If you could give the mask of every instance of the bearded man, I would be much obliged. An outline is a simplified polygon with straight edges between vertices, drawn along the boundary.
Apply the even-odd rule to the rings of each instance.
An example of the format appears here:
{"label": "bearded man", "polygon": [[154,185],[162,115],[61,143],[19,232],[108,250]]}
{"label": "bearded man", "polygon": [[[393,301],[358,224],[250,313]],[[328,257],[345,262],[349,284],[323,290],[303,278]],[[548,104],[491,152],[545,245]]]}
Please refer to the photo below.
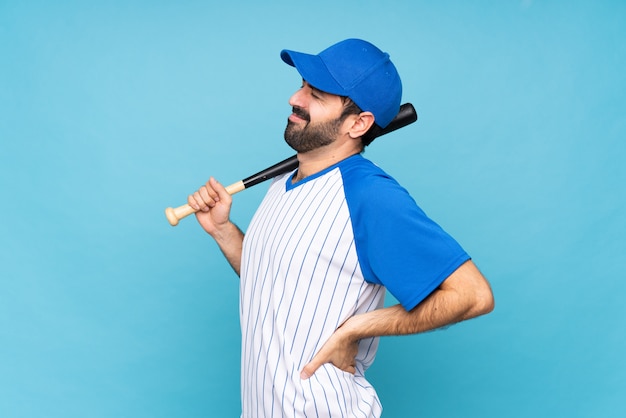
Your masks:
{"label": "bearded man", "polygon": [[[212,178],[188,199],[201,226],[215,240],[240,279],[240,316],[242,336],[241,387],[242,417],[379,417],[383,410],[375,390],[364,375],[374,360],[380,336],[417,334],[489,313],[495,304],[490,286],[463,248],[420,209],[409,193],[384,171],[362,156],[362,137],[375,123],[384,129],[399,111],[402,89],[400,78],[388,55],[367,41],[349,38],[313,55],[283,49],[281,59],[298,70],[304,82],[288,101],[292,108],[284,138],[297,153],[299,165],[296,171],[275,177],[245,234],[229,219],[232,199],[221,184]],[[385,289],[399,301],[399,305],[384,307]]]}

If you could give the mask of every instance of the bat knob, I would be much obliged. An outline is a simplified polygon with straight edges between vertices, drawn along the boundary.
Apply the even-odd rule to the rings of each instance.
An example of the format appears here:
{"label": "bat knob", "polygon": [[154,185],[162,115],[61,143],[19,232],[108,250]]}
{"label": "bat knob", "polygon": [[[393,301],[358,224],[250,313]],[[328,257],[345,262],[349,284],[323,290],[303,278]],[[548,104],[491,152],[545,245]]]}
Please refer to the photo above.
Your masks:
{"label": "bat knob", "polygon": [[176,208],[169,207],[165,210],[165,214],[169,222],[172,226],[176,226],[180,220],[196,212],[192,207],[187,204],[182,205]]}
{"label": "bat knob", "polygon": [[174,208],[170,207],[169,207],[165,209],[165,214],[167,218],[167,219],[172,226],[176,226],[179,222],[179,218],[176,215]]}

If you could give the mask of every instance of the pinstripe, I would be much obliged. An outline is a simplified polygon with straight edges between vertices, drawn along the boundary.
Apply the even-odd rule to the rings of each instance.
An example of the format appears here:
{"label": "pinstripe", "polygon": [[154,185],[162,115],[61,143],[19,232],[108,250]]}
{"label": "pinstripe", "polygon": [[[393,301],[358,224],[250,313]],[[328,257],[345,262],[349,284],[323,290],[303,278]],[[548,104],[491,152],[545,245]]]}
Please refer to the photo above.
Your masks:
{"label": "pinstripe", "polygon": [[375,392],[362,375],[373,359],[377,340],[367,339],[359,344],[358,371],[356,376],[341,371],[330,365],[324,365],[309,380],[301,381],[299,372],[335,330],[349,317],[359,312],[364,312],[382,304],[384,292],[380,286],[367,283],[362,276],[355,248],[350,215],[343,190],[342,176],[338,168],[286,191],[287,175],[276,178],[246,232],[242,258],[240,310],[242,331],[242,404],[244,417],[315,416],[373,416],[380,408]]}
{"label": "pinstripe", "polygon": [[[278,237],[279,235],[274,233],[281,220],[283,215],[286,210],[290,209],[294,202],[283,201],[285,199],[277,199],[274,207],[268,207],[266,212],[273,215],[273,217],[266,217],[267,221],[261,229],[267,229],[267,237]],[[256,317],[257,319],[253,325],[252,333],[248,328],[243,333],[243,337],[248,344],[244,344],[244,347],[254,348],[254,345],[251,341],[256,332],[257,321],[260,317],[257,312]],[[254,285],[252,290],[252,294],[256,293],[257,288],[263,289],[265,281],[268,277],[266,274],[261,282],[258,278],[257,274],[253,281]],[[248,374],[244,379],[252,379],[257,371],[252,368],[242,368],[242,371],[247,370]],[[268,247],[262,244],[260,250],[256,248],[260,255],[260,259],[262,259]],[[250,357],[246,364],[252,364],[251,357],[255,354],[253,349],[245,354]],[[255,399],[258,400],[258,392],[254,398],[251,392],[249,401],[251,408]],[[252,314],[252,310],[250,310],[245,324],[250,324],[250,317]],[[255,241],[261,244],[266,240],[260,239]],[[261,272],[261,268],[256,268],[257,273]]]}
{"label": "pinstripe", "polygon": [[[286,393],[286,387],[290,379],[293,380],[295,375],[299,372],[293,368],[287,376],[286,374],[283,384],[283,393]],[[280,355],[275,366],[279,367],[280,358],[285,356],[286,351],[284,344],[280,350]],[[293,306],[293,302],[295,298],[292,297],[287,311],[286,316],[289,317]],[[301,277],[302,269],[301,265],[294,288],[296,290]],[[288,264],[286,275],[288,276],[294,259],[292,256]],[[283,291],[280,298],[278,309],[280,309],[286,293]],[[315,195],[313,201],[318,200],[319,194],[323,189],[321,187]],[[302,241],[303,235],[298,240],[295,247],[297,248]],[[307,229],[313,220],[312,215],[306,225]],[[289,246],[285,246],[285,251],[289,250]],[[310,205],[306,210],[313,210]],[[285,327],[283,331],[284,334],[287,323],[285,320]],[[324,186],[327,186],[328,182],[324,182]],[[302,219],[306,219],[306,216],[302,215]],[[284,406],[285,402],[283,397],[282,403]],[[294,216],[299,217],[299,213]],[[294,255],[297,251],[293,251]],[[293,346],[292,344],[291,350],[293,350]],[[286,288],[282,289],[286,290]]]}
{"label": "pinstripe", "polygon": [[[282,207],[277,212],[281,213],[276,219],[274,226],[268,236],[279,237],[281,238],[277,240],[274,240],[270,246],[270,253],[272,248],[275,248],[273,244],[279,243],[289,229],[285,227],[281,233],[274,231],[281,223],[283,215]],[[270,305],[268,304],[265,306],[259,305],[259,309],[265,308],[262,325],[265,323],[270,310]],[[272,320],[269,325],[272,329],[271,336],[267,344],[271,346],[274,335],[273,329],[274,323]],[[263,386],[261,389],[261,393],[264,390],[266,381],[267,362],[263,371],[264,380],[263,378]],[[267,266],[264,275],[264,279],[272,279],[272,277],[269,273],[269,266]],[[260,358],[263,352],[260,349],[257,354],[257,360],[256,364],[260,364]],[[274,288],[275,280],[272,280],[269,284],[269,291]],[[265,397],[261,397],[264,407],[265,401]],[[251,374],[256,372],[250,369]],[[255,399],[259,399],[259,393]],[[257,315],[257,321],[260,316],[261,315]],[[287,207],[292,208],[292,204]],[[255,324],[255,333],[256,331],[256,322]],[[293,218],[290,222],[294,222]],[[251,355],[255,354],[253,351]],[[267,249],[267,246],[263,247]]]}

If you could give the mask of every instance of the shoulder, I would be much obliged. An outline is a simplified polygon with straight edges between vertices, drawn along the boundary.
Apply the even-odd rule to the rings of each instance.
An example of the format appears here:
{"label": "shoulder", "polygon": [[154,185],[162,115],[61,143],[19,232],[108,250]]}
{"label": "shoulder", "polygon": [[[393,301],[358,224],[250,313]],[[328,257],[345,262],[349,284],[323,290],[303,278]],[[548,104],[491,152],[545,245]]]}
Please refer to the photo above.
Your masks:
{"label": "shoulder", "polygon": [[338,164],[343,176],[353,176],[357,175],[362,176],[382,176],[389,177],[381,168],[371,161],[360,154],[349,157]]}
{"label": "shoulder", "polygon": [[339,166],[345,184],[346,183],[351,187],[359,189],[368,189],[375,187],[395,186],[399,187],[397,181],[376,164],[361,155],[355,155],[341,162]]}
{"label": "shoulder", "polygon": [[400,185],[394,178],[374,163],[360,155],[356,155],[344,161],[340,166],[346,196],[349,204],[354,208],[362,206],[363,210],[373,209],[373,203],[379,208],[403,207],[410,206],[415,209],[418,209],[416,203],[405,188]]}

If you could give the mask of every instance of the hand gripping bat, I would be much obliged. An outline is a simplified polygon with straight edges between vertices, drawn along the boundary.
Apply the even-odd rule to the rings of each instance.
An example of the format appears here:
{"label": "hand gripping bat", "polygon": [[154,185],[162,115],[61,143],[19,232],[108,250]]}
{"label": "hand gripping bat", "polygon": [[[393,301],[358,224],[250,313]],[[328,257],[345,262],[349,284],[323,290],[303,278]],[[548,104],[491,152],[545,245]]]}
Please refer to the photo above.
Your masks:
{"label": "hand gripping bat", "polygon": [[[285,173],[295,170],[298,166],[297,156],[295,155],[250,176],[226,187],[227,192],[232,195],[248,188]],[[367,146],[376,138],[406,126],[416,121],[418,117],[413,105],[408,102],[400,106],[399,112],[386,128],[381,128],[375,124],[362,138],[363,143]],[[164,211],[169,222],[172,226],[176,226],[180,220],[196,212],[191,206],[185,204],[176,208],[169,207]]]}

